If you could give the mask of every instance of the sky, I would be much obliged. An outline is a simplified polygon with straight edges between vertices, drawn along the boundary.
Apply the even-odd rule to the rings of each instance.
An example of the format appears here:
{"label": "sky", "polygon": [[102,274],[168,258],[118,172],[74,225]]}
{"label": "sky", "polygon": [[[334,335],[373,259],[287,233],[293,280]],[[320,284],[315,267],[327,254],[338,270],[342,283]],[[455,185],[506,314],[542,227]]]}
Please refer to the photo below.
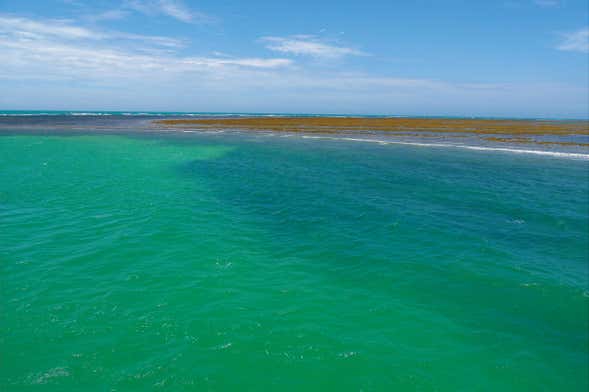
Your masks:
{"label": "sky", "polygon": [[589,118],[589,5],[587,0],[422,0],[406,1],[384,0],[63,0],[0,0],[0,110],[89,110],[359,114],[568,118]]}

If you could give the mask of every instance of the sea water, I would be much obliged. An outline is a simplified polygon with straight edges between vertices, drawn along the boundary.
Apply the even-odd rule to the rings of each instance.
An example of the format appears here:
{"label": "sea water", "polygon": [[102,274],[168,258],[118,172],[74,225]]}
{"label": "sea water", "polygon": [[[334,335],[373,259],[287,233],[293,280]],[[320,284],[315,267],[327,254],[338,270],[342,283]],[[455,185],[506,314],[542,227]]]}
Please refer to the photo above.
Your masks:
{"label": "sea water", "polygon": [[589,202],[589,161],[575,156],[524,154],[501,151],[369,142],[244,133],[134,132],[16,132],[0,134],[0,390],[5,391],[255,390],[446,391],[586,391],[589,385]]}

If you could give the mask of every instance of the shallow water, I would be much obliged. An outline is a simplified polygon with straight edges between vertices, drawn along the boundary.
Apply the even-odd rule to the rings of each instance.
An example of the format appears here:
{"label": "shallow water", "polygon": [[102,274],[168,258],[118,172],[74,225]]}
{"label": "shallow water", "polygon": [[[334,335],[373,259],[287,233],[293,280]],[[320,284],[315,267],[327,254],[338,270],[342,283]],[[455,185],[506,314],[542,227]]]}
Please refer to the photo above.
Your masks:
{"label": "shallow water", "polygon": [[263,390],[532,390],[585,391],[589,385],[589,274],[589,162],[578,159],[462,149],[229,133],[209,134],[176,132],[143,134],[5,134],[0,137],[0,389],[10,391],[43,384],[45,390]]}

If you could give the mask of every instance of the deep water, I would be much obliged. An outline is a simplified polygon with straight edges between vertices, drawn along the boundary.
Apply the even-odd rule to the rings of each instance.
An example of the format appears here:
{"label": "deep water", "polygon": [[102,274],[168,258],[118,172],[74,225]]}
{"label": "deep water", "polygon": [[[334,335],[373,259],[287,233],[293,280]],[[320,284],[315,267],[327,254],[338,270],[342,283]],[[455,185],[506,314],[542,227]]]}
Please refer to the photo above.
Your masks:
{"label": "deep water", "polygon": [[197,390],[476,391],[586,391],[589,386],[589,161],[498,152],[244,134],[153,133],[147,134],[5,134],[0,137],[0,387],[2,391],[36,390],[61,391]]}

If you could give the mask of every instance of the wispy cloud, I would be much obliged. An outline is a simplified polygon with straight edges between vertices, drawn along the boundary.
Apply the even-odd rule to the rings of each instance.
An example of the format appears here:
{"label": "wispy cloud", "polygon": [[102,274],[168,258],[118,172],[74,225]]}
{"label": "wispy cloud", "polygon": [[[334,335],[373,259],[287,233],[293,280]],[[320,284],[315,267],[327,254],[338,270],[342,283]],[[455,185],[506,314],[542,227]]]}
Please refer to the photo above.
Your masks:
{"label": "wispy cloud", "polygon": [[129,9],[149,15],[162,15],[173,18],[185,23],[204,23],[213,21],[214,18],[206,14],[192,9],[187,6],[180,0],[125,0],[123,7]]}
{"label": "wispy cloud", "polygon": [[[247,56],[237,57],[219,53],[186,56],[178,49],[191,43],[174,37],[139,35],[90,27],[64,20],[31,19],[0,13],[0,81],[4,94],[0,97],[5,107],[25,107],[55,105],[63,107],[110,108],[115,109],[123,107],[141,109],[151,107],[155,110],[209,110],[335,112],[369,112],[417,114],[426,110],[430,114],[463,114],[502,115],[515,113],[513,108],[537,107],[531,115],[544,115],[569,113],[586,115],[587,89],[583,86],[548,86],[485,84],[468,84],[400,75],[385,75],[368,72],[349,73],[341,67],[314,67],[310,69],[286,56],[263,58]],[[329,59],[364,54],[360,51],[311,36],[290,36],[286,37],[265,37],[263,42],[280,53]],[[562,49],[587,51],[587,29],[581,39],[567,36]],[[489,102],[497,102],[493,112],[489,112]]]}
{"label": "wispy cloud", "polygon": [[[181,80],[183,85],[187,83],[216,84],[215,89],[258,88],[289,89],[293,86],[328,91],[353,90],[357,92],[394,89],[401,95],[415,89],[443,90],[451,88],[468,89],[472,88],[422,79],[382,77],[359,74],[348,74],[342,71],[320,75],[306,72],[304,67],[290,67],[294,60],[282,58],[234,57],[221,53],[210,56],[179,56],[175,47],[182,45],[182,41],[169,37],[147,36],[111,31],[107,32],[73,25],[64,21],[46,20],[34,20],[0,15],[0,79],[11,79],[70,80],[103,82],[112,81],[142,81]],[[351,49],[326,45],[312,46],[295,46],[282,52],[315,56],[332,57],[358,53]],[[309,42],[309,36],[296,36],[299,41]],[[156,49],[163,46],[167,49],[163,52]],[[221,86],[218,81],[227,82]],[[268,42],[277,42],[271,38]]]}
{"label": "wispy cloud", "polygon": [[87,79],[107,77],[116,78],[136,77],[141,78],[147,75],[176,75],[184,73],[222,74],[233,69],[273,69],[291,65],[291,60],[279,58],[245,58],[206,56],[177,56],[175,49],[183,45],[183,41],[168,37],[137,35],[119,32],[105,32],[72,25],[62,21],[45,21],[0,15],[0,78],[54,77],[77,78]]}
{"label": "wispy cloud", "polygon": [[162,12],[167,15],[174,18],[187,23],[192,22],[195,16],[185,5],[179,2],[171,0],[160,0],[159,5]]}
{"label": "wispy cloud", "polygon": [[570,51],[584,53],[589,53],[589,27],[588,27],[572,32],[563,34],[563,39],[561,43],[557,46],[557,49],[565,51]]}
{"label": "wispy cloud", "polygon": [[339,58],[350,55],[365,55],[365,53],[349,47],[339,46],[323,42],[318,37],[311,35],[292,35],[294,36],[282,37],[270,36],[262,37],[261,41],[266,43],[266,47],[271,50],[287,54],[309,56],[318,58],[333,59]]}
{"label": "wispy cloud", "polygon": [[0,33],[14,36],[14,38],[27,39],[54,38],[65,39],[92,39],[94,40],[106,38],[104,34],[81,27],[71,25],[59,20],[55,20],[40,22],[33,20],[19,17],[3,16],[0,15]]}
{"label": "wispy cloud", "polygon": [[122,44],[126,41],[141,41],[146,44],[168,47],[180,47],[184,46],[184,41],[177,39],[168,37],[134,34],[112,31],[102,31],[73,25],[64,20],[45,20],[41,21],[18,17],[0,15],[0,39],[7,38],[16,42],[70,42],[75,41],[79,42],[100,41],[117,41],[118,44]]}
{"label": "wispy cloud", "polygon": [[117,20],[123,19],[128,16],[129,12],[125,10],[121,9],[113,9],[85,16],[86,19],[96,22],[100,21]]}

